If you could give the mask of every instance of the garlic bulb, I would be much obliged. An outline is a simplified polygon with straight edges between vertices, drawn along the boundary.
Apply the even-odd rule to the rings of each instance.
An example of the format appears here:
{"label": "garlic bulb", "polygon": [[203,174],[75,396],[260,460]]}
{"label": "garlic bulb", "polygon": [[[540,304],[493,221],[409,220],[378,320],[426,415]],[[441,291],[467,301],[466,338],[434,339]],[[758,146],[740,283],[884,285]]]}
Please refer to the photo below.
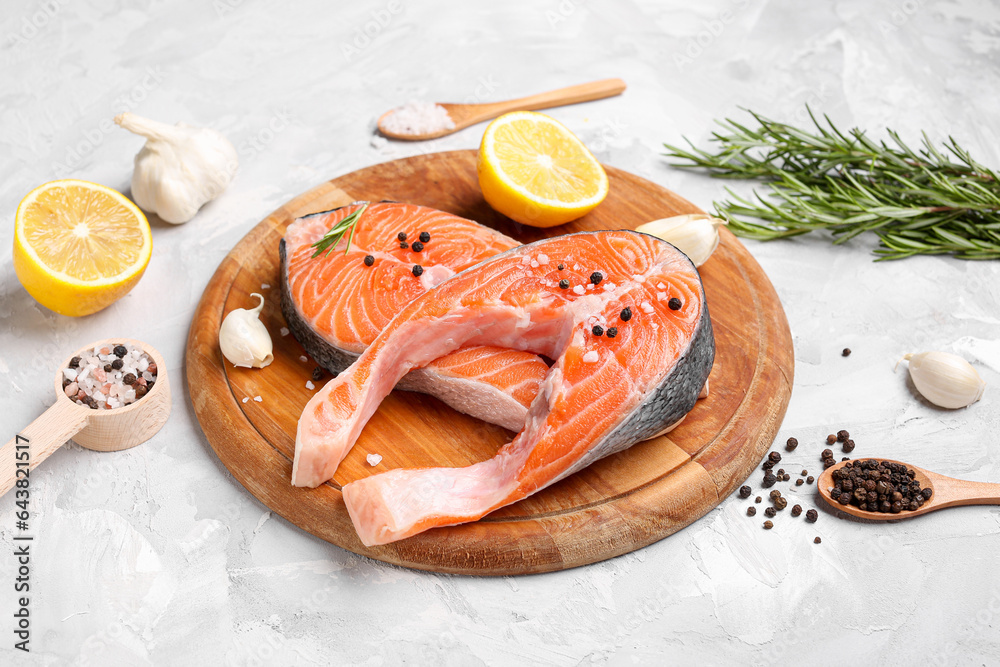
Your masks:
{"label": "garlic bulb", "polygon": [[979,400],[983,395],[986,385],[972,365],[964,359],[954,354],[943,352],[926,352],[917,354],[907,354],[902,358],[909,361],[909,373],[917,390],[930,402],[944,408],[955,409],[965,407]]}
{"label": "garlic bulb", "polygon": [[227,138],[213,129],[191,127],[181,123],[173,126],[140,117],[130,113],[124,113],[115,117],[115,122],[125,129],[148,138],[145,144],[135,158],[131,187],[133,198],[140,208],[154,213],[167,222],[178,224],[189,221],[204,204],[218,196],[230,183],[238,167],[237,151]]}
{"label": "garlic bulb", "polygon": [[259,293],[252,293],[261,300],[257,307],[251,310],[239,308],[233,310],[225,317],[220,328],[219,340],[222,353],[235,367],[262,368],[273,362],[273,348],[270,336],[264,324],[258,318],[264,304],[264,299]]}
{"label": "garlic bulb", "polygon": [[718,246],[719,240],[718,228],[728,222],[724,220],[703,214],[687,214],[653,221],[637,227],[636,231],[656,236],[672,244],[688,256],[696,266],[701,266],[708,259]]}

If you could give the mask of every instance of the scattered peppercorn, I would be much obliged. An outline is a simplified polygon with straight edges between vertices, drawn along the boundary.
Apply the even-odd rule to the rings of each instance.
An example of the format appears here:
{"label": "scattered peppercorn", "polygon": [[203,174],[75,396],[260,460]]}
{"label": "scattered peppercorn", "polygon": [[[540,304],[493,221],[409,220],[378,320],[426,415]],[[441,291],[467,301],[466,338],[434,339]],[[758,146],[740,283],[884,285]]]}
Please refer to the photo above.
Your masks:
{"label": "scattered peppercorn", "polygon": [[681,309],[682,303],[680,299],[676,297],[671,297],[668,302],[668,307],[672,310],[676,311]]}
{"label": "scattered peppercorn", "polygon": [[782,480],[786,482],[790,480],[791,478],[790,474],[789,473],[785,473],[783,476]]}
{"label": "scattered peppercorn", "polygon": [[[123,368],[124,363],[122,359],[116,359],[111,362],[112,369],[119,370]],[[150,371],[151,373],[155,373],[155,371]]]}
{"label": "scattered peppercorn", "polygon": [[566,279],[561,279],[559,282],[559,287],[562,289],[568,289],[570,284],[568,280]]}
{"label": "scattered peppercorn", "polygon": [[746,512],[747,516],[748,516],[752,517],[756,515],[756,509],[755,507],[751,505],[752,506],[748,506]]}
{"label": "scattered peppercorn", "polygon": [[762,469],[765,470],[772,470],[775,464],[771,461],[769,460],[765,460],[762,465]]}
{"label": "scattered peppercorn", "polygon": [[418,277],[422,275],[423,271],[423,267],[419,265],[414,265],[412,269],[412,272],[414,276]]}
{"label": "scattered peppercorn", "polygon": [[811,485],[815,480],[816,479],[812,476],[808,476],[806,479],[806,483]]}
{"label": "scattered peppercorn", "polygon": [[776,483],[777,479],[775,475],[769,471],[763,477],[762,485],[766,488],[772,487]]}
{"label": "scattered peppercorn", "polygon": [[749,497],[752,491],[750,486],[745,485],[740,487],[739,492],[739,496],[744,499]]}
{"label": "scattered peppercorn", "polygon": [[808,471],[805,469],[803,469],[800,474],[801,474],[803,477],[808,475]]}
{"label": "scattered peppercorn", "polygon": [[771,451],[768,456],[768,459],[774,463],[780,462],[782,457],[780,453],[776,451]]}
{"label": "scattered peppercorn", "polygon": [[71,382],[69,379],[64,377],[62,381],[62,386],[64,390]]}
{"label": "scattered peppercorn", "polygon": [[852,439],[848,439],[845,443],[844,441],[842,448],[845,453],[851,453],[855,448],[855,443]]}
{"label": "scattered peppercorn", "polygon": [[780,490],[774,489],[776,490],[772,490],[769,494],[769,499],[772,500],[772,501],[781,496],[781,494]]}
{"label": "scattered peppercorn", "polygon": [[806,520],[811,523],[815,523],[818,519],[818,513],[816,509],[811,509],[806,512]]}
{"label": "scattered peppercorn", "polygon": [[776,473],[776,475],[780,478],[782,478],[783,477],[785,473],[784,469],[778,469]]}
{"label": "scattered peppercorn", "polygon": [[828,448],[829,449],[824,449],[821,453],[821,458],[825,459],[830,458],[832,458],[833,454],[832,450]]}
{"label": "scattered peppercorn", "polygon": [[405,242],[407,239],[407,235],[405,232],[402,232],[398,233],[397,238],[400,242]]}
{"label": "scattered peppercorn", "polygon": [[818,536],[817,535],[814,539],[814,543],[816,544],[820,544],[822,541],[820,537]]}
{"label": "scattered peppercorn", "polygon": [[842,443],[847,441],[850,437],[849,431],[843,430],[839,430],[837,434],[836,440]]}
{"label": "scattered peppercorn", "polygon": [[773,507],[767,507],[764,511],[765,515],[772,518],[776,516],[777,510]]}
{"label": "scattered peppercorn", "polygon": [[788,502],[786,498],[780,496],[774,500],[774,505],[775,509],[779,510],[784,510],[787,506]]}
{"label": "scattered peppercorn", "polygon": [[837,436],[833,434],[827,435],[826,444],[831,445],[837,441]]}
{"label": "scattered peppercorn", "polygon": [[764,529],[765,529],[769,530],[773,528],[773,522],[769,520],[766,520],[763,524]]}
{"label": "scattered peppercorn", "polygon": [[424,244],[419,241],[412,243],[411,249],[415,252],[421,252],[424,248]]}
{"label": "scattered peppercorn", "polygon": [[562,271],[563,271],[565,267],[564,264],[561,263],[557,265],[557,270]]}
{"label": "scattered peppercorn", "polygon": [[851,352],[852,351],[848,348],[844,348],[842,352],[842,357],[846,357],[850,356]]}
{"label": "scattered peppercorn", "polygon": [[122,379],[123,382],[128,385],[134,385],[137,381],[137,377],[131,373],[126,373]]}
{"label": "scattered peppercorn", "polygon": [[129,351],[122,345],[118,345],[114,347],[113,352],[118,358],[123,358]]}
{"label": "scattered peppercorn", "polygon": [[604,332],[604,328],[599,325],[594,325],[592,329],[592,333],[596,336],[602,336]]}
{"label": "scattered peppercorn", "polygon": [[323,378],[324,374],[324,369],[318,366],[313,369],[311,376],[314,381],[319,381]]}
{"label": "scattered peppercorn", "polygon": [[374,256],[370,255],[366,255],[363,261],[365,265],[369,267],[373,266],[375,260]]}
{"label": "scattered peppercorn", "polygon": [[105,364],[104,369],[105,372],[111,372],[113,369],[111,364],[109,363],[110,364]]}
{"label": "scattered peppercorn", "polygon": [[801,486],[804,484],[804,480],[802,478],[798,478],[797,480],[796,478],[795,485],[797,486]]}
{"label": "scattered peppercorn", "polygon": [[603,275],[599,272],[593,272],[590,277],[590,282],[596,285],[600,283],[603,279]]}
{"label": "scattered peppercorn", "polygon": [[799,444],[797,439],[791,436],[786,442],[786,451],[794,451]]}
{"label": "scattered peppercorn", "polygon": [[803,509],[801,505],[797,504],[792,507],[791,511],[791,515],[794,517],[798,517],[802,513]]}
{"label": "scattered peppercorn", "polygon": [[81,357],[77,356],[75,356],[70,360],[69,364],[69,368],[75,368],[79,367],[81,361],[82,361]]}
{"label": "scattered peppercorn", "polygon": [[628,306],[621,311],[620,316],[621,321],[629,321],[632,316],[632,312]]}
{"label": "scattered peppercorn", "polygon": [[431,237],[429,233],[425,231],[419,234],[419,241],[426,244],[430,241]]}
{"label": "scattered peppercorn", "polygon": [[759,504],[762,500],[762,498],[761,496],[757,496],[754,502]]}
{"label": "scattered peppercorn", "polygon": [[400,249],[408,249],[409,245],[407,242],[403,241],[399,244]]}
{"label": "scattered peppercorn", "polygon": [[609,338],[615,338],[617,334],[617,328],[615,327],[611,327],[606,330],[606,336]]}

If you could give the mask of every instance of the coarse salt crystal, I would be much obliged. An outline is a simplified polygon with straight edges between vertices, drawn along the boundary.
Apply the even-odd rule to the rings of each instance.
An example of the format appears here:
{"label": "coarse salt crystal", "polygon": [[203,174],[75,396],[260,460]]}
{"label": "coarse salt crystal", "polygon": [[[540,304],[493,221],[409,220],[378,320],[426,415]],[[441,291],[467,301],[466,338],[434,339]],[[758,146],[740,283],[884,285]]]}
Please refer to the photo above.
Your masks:
{"label": "coarse salt crystal", "polygon": [[538,256],[537,260],[539,264],[544,265],[545,265],[549,264],[549,260],[548,256],[541,252]]}
{"label": "coarse salt crystal", "polygon": [[310,380],[307,380],[305,384],[306,388],[312,391],[315,387],[314,383]]}
{"label": "coarse salt crystal", "polygon": [[539,262],[534,260],[530,262],[530,266],[533,268],[538,268],[539,266]]}
{"label": "coarse salt crystal", "polygon": [[638,282],[643,283],[645,282],[645,276],[644,276],[640,274],[635,274],[631,277],[634,278],[632,279]]}
{"label": "coarse salt crystal", "polygon": [[256,402],[262,402],[263,399],[262,398],[259,394],[258,396],[256,396],[252,399]]}
{"label": "coarse salt crystal", "polygon": [[573,287],[573,292],[578,295],[582,295],[585,293],[585,289],[581,285],[577,285]]}
{"label": "coarse salt crystal", "polygon": [[582,359],[585,363],[593,363],[598,361],[599,357],[598,352],[594,350],[586,352]]}
{"label": "coarse salt crystal", "polygon": [[590,284],[588,284],[586,289],[588,290],[592,290],[595,289],[595,285],[592,283]]}
{"label": "coarse salt crystal", "polygon": [[287,336],[290,332],[290,330],[286,327],[281,327],[280,330],[280,335],[283,337]]}
{"label": "coarse salt crystal", "polygon": [[659,290],[664,290],[667,288],[666,287],[662,282],[658,282],[656,286]]}
{"label": "coarse salt crystal", "polygon": [[249,397],[244,397],[243,396],[242,403],[247,403],[249,401]]}
{"label": "coarse salt crystal", "polygon": [[264,283],[261,284],[261,289],[264,290],[270,289],[270,284]]}
{"label": "coarse salt crystal", "polygon": [[405,105],[397,108],[382,121],[382,127],[388,132],[400,135],[416,135],[439,132],[455,128],[455,124],[448,112],[443,106],[429,102],[411,101]]}
{"label": "coarse salt crystal", "polygon": [[304,356],[306,355],[301,355],[299,358],[300,362],[304,362],[302,363],[308,362],[308,357]]}
{"label": "coarse salt crystal", "polygon": [[77,369],[67,368],[63,368],[63,374],[65,378],[71,381],[75,381],[77,379],[78,373]]}
{"label": "coarse salt crystal", "polygon": [[603,287],[604,291],[613,291],[616,289],[616,285],[611,282],[607,282]]}
{"label": "coarse salt crystal", "polygon": [[149,364],[146,358],[141,358],[137,364],[137,370],[144,372],[147,370]]}
{"label": "coarse salt crystal", "polygon": [[660,291],[658,292],[657,293],[657,298],[660,302],[666,298],[666,292]]}
{"label": "coarse salt crystal", "polygon": [[646,313],[652,313],[654,310],[650,303],[648,301],[644,301],[640,304],[640,308]]}
{"label": "coarse salt crystal", "polygon": [[376,454],[368,454],[366,457],[367,462],[373,467],[378,465],[383,459],[382,455]]}

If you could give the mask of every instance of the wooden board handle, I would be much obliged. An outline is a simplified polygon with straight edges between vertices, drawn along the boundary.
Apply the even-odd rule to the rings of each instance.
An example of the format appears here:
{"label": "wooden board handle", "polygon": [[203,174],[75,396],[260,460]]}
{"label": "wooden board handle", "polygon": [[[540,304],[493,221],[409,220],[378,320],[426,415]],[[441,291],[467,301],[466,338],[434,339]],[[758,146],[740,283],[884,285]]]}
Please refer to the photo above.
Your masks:
{"label": "wooden board handle", "polygon": [[521,98],[493,103],[469,106],[477,109],[468,119],[466,124],[471,124],[495,117],[511,111],[543,109],[601,99],[621,94],[626,88],[625,82],[619,78],[611,78],[567,87]]}
{"label": "wooden board handle", "polygon": [[15,484],[17,479],[26,477],[26,473],[17,471],[25,469],[33,469],[86,426],[89,414],[68,400],[58,400],[53,405],[0,449],[0,497],[6,494]]}

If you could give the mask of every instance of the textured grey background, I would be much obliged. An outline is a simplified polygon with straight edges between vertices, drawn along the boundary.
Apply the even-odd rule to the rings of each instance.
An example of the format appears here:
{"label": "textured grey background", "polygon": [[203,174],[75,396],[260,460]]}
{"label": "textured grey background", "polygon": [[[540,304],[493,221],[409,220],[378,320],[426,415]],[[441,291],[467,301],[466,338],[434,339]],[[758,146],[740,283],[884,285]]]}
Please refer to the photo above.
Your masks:
{"label": "textured grey background", "polygon": [[[0,26],[0,246],[10,253],[15,206],[32,187],[60,176],[80,177],[126,190],[139,139],[108,124],[114,114],[128,109],[162,120],[212,125],[239,146],[242,167],[230,189],[185,226],[154,223],[154,254],[143,281],[126,298],[99,314],[77,321],[42,309],[20,288],[8,259],[0,263],[0,395],[4,441],[48,406],[55,364],[85,342],[117,334],[146,340],[165,354],[174,382],[174,415],[159,435],[134,450],[107,456],[65,447],[34,474],[33,642],[28,658],[11,650],[13,557],[0,555],[0,660],[20,664],[396,664],[615,664],[663,661],[693,664],[812,662],[979,664],[1000,662],[1000,594],[994,575],[1000,528],[996,508],[965,508],[893,525],[860,525],[824,512],[813,527],[784,514],[767,533],[735,497],[667,541],[609,562],[552,575],[494,579],[437,576],[382,565],[329,546],[275,517],[237,484],[213,456],[192,414],[183,380],[183,345],[196,301],[221,258],[256,222],[295,194],[351,170],[413,153],[477,147],[483,125],[424,145],[372,141],[374,118],[408,99],[491,101],[609,76],[622,76],[630,86],[624,97],[551,111],[584,139],[602,161],[653,180],[708,208],[723,192],[723,183],[666,167],[660,144],[687,136],[703,144],[714,118],[740,115],[740,105],[786,120],[802,120],[806,102],[843,123],[878,130],[888,123],[909,138],[954,135],[987,164],[1000,165],[996,122],[1000,89],[1000,8],[990,0],[617,2],[550,0],[495,3],[196,1],[121,3],[5,0]],[[1000,265],[928,257],[873,265],[868,239],[835,248],[819,237],[748,246],[777,285],[797,346],[795,389],[779,440],[795,435],[803,443],[784,467],[817,469],[820,438],[842,426],[854,433],[859,454],[891,456],[968,479],[1000,481],[997,389],[1000,384]],[[938,348],[966,354],[992,386],[981,403],[961,412],[938,411],[917,399],[893,365],[904,352]],[[0,554],[12,551],[13,500],[0,501]],[[812,496],[788,494],[810,508]]]}

